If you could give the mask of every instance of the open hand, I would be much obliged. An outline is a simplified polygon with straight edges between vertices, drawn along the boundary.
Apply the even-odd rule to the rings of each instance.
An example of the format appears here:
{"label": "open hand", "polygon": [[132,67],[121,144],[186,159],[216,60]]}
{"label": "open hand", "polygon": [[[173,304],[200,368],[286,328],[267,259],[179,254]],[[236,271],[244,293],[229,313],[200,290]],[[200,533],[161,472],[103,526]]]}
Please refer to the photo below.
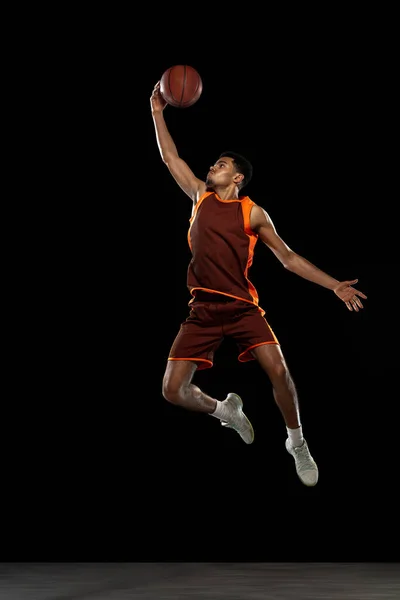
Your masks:
{"label": "open hand", "polygon": [[358,278],[354,280],[340,282],[334,289],[334,292],[346,305],[349,310],[358,312],[360,308],[364,308],[360,298],[367,299],[366,295],[350,286],[358,282]]}

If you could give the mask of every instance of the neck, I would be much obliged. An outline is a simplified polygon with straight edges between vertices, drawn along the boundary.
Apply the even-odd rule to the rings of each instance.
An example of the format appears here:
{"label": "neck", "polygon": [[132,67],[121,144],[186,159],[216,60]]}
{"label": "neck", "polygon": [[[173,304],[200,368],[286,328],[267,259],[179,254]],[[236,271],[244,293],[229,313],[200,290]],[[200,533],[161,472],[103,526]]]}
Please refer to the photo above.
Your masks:
{"label": "neck", "polygon": [[234,199],[238,199],[239,197],[239,191],[237,187],[238,186],[230,186],[226,188],[219,188],[217,187],[213,188],[215,193],[223,200]]}

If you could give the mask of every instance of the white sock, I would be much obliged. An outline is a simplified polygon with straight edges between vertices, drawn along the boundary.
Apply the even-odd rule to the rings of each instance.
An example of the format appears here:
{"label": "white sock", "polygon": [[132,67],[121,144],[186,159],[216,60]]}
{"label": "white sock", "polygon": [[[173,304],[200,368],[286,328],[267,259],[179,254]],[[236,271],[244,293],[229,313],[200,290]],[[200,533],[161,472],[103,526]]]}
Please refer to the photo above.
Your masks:
{"label": "white sock", "polygon": [[301,446],[304,440],[303,436],[302,427],[300,424],[300,427],[293,429],[286,427],[289,439],[290,439],[292,446],[297,447]]}
{"label": "white sock", "polygon": [[228,411],[226,406],[223,401],[216,400],[216,407],[214,412],[213,413],[209,413],[210,415],[219,419],[223,421],[227,421],[228,420],[227,415],[228,415]]}

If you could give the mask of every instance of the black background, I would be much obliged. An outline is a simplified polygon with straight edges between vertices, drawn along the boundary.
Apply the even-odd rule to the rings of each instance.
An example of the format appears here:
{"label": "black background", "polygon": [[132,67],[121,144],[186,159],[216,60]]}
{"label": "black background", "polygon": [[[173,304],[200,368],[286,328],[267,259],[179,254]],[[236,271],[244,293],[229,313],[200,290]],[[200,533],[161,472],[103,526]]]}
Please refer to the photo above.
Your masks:
{"label": "black background", "polygon": [[[210,165],[223,149],[233,148],[249,157],[254,166],[254,178],[245,192],[268,211],[283,239],[295,250],[338,279],[359,278],[357,287],[369,297],[360,313],[350,313],[332,293],[286,272],[267,248],[258,245],[250,277],[257,288],[268,319],[279,338],[298,389],[304,433],[321,471],[317,488],[307,489],[297,480],[292,459],[284,451],[285,428],[273,400],[268,381],[255,363],[239,365],[234,347],[228,344],[218,352],[213,370],[197,374],[196,382],[209,393],[222,400],[230,390],[241,394],[256,431],[255,443],[247,448],[238,437],[220,429],[214,420],[167,406],[160,396],[161,378],[169,346],[187,312],[186,270],[189,259],[186,236],[191,202],[175,184],[158,156],[150,118],[148,122],[148,166],[156,201],[149,210],[156,211],[158,228],[153,239],[159,254],[154,263],[160,269],[152,271],[156,302],[158,379],[150,376],[149,383],[156,390],[148,411],[153,416],[152,447],[162,449],[143,470],[143,477],[158,498],[168,491],[163,503],[167,510],[160,519],[162,531],[183,543],[179,551],[162,546],[164,554],[244,558],[379,559],[390,553],[391,521],[394,496],[396,435],[388,427],[396,393],[391,388],[390,328],[395,327],[383,280],[388,280],[392,265],[390,226],[383,235],[382,228],[389,215],[382,208],[390,205],[384,186],[376,111],[376,89],[383,85],[378,72],[367,53],[349,53],[305,51],[276,67],[271,59],[261,73],[260,67],[236,60],[229,52],[217,53],[213,62],[193,62],[203,77],[204,91],[196,106],[183,110],[166,107],[165,118],[179,150],[199,177],[204,177]],[[168,65],[180,62],[175,55],[154,69],[154,82]]]}
{"label": "black background", "polygon": [[[18,435],[25,449],[13,474],[17,487],[18,526],[24,524],[24,547],[32,558],[138,560],[383,560],[393,557],[392,546],[398,527],[395,509],[397,475],[396,304],[397,255],[394,241],[396,196],[391,189],[394,81],[384,57],[391,54],[391,39],[343,26],[339,36],[323,28],[308,35],[268,37],[270,27],[254,46],[249,30],[233,42],[224,42],[211,30],[186,34],[176,48],[149,35],[149,52],[113,32],[112,41],[100,36],[95,49],[86,47],[66,81],[64,98],[47,109],[56,113],[61,156],[54,178],[54,202],[36,239],[41,259],[35,278],[31,328],[24,349],[28,364],[24,381],[35,394],[35,402],[25,410],[24,425]],[[360,313],[350,313],[334,294],[286,271],[266,247],[258,244],[250,276],[281,346],[298,389],[304,434],[321,471],[318,486],[308,489],[298,481],[293,460],[285,451],[285,426],[272,397],[269,381],[256,363],[238,364],[235,347],[227,341],[217,353],[213,369],[196,374],[194,382],[219,400],[232,390],[241,395],[255,430],[255,442],[247,447],[234,432],[223,430],[215,419],[171,406],[162,398],[161,385],[170,345],[189,310],[186,271],[190,256],[186,238],[192,204],[170,176],[158,153],[150,110],[150,93],[165,69],[174,64],[191,64],[202,75],[203,93],[196,105],[186,109],[165,108],[166,122],[181,155],[200,179],[223,150],[233,149],[250,158],[255,174],[245,193],[269,212],[279,234],[291,248],[339,280],[359,278],[357,287],[368,296]],[[45,543],[38,557],[37,539]]]}

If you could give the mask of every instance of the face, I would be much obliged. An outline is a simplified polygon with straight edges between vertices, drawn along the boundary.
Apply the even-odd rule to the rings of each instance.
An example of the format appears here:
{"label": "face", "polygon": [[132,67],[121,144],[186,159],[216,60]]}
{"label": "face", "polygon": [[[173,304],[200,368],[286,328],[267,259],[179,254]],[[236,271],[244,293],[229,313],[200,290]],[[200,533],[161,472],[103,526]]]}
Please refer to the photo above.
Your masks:
{"label": "face", "polygon": [[244,178],[237,172],[232,158],[228,157],[222,157],[212,166],[211,166],[206,179],[206,185],[211,188],[220,187],[227,187],[233,184],[237,185]]}

